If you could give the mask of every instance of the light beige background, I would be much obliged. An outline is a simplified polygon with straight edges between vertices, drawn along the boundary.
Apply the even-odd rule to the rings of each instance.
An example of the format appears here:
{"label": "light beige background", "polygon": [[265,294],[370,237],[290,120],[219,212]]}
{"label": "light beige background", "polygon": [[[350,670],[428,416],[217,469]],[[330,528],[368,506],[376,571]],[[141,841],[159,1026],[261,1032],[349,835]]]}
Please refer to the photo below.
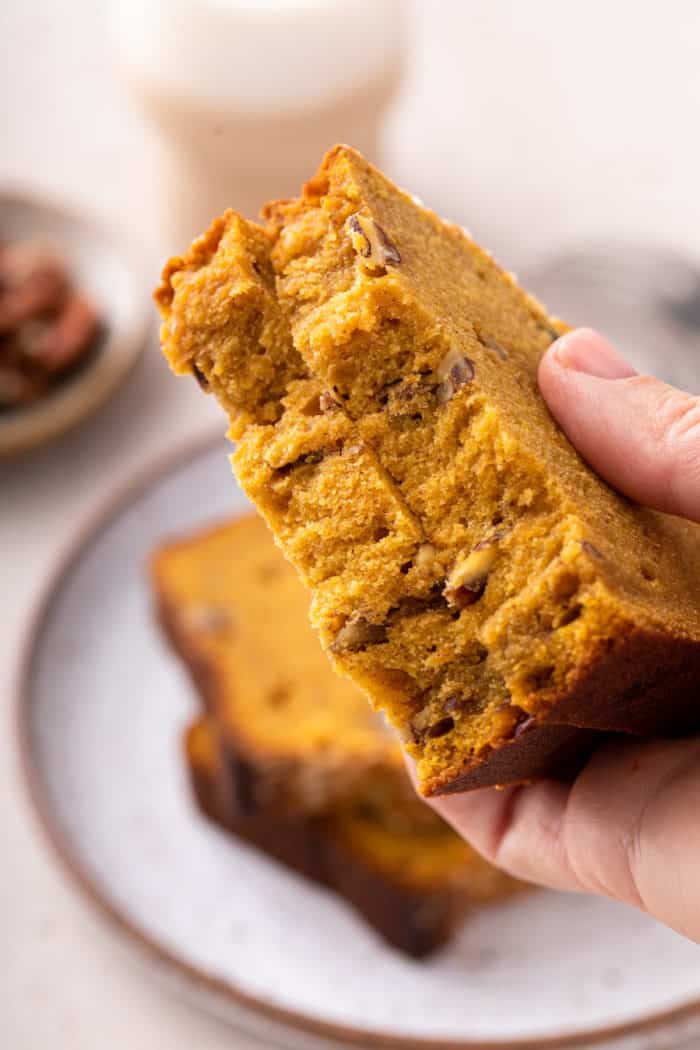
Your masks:
{"label": "light beige background", "polygon": [[[697,133],[700,103],[700,5],[690,0],[642,4],[633,0],[590,0],[586,5],[543,0],[491,3],[486,0],[427,1],[416,5],[415,50],[404,91],[389,127],[389,171],[438,210],[466,224],[511,266],[520,268],[578,237],[620,234],[659,241],[700,256],[697,189],[700,184],[700,150]],[[102,415],[51,448],[0,468],[0,1041],[9,1050],[92,1050],[96,1047],[182,1050],[258,1046],[170,998],[150,981],[116,947],[63,880],[39,835],[19,780],[12,730],[13,675],[29,611],[56,556],[81,519],[132,471],[182,437],[215,426],[217,411],[188,384],[173,381],[151,347],[143,363]],[[154,275],[165,250],[153,225],[154,190],[149,180],[149,134],[127,102],[111,72],[101,5],[87,0],[0,0],[0,181],[33,186],[84,205],[131,234]]]}

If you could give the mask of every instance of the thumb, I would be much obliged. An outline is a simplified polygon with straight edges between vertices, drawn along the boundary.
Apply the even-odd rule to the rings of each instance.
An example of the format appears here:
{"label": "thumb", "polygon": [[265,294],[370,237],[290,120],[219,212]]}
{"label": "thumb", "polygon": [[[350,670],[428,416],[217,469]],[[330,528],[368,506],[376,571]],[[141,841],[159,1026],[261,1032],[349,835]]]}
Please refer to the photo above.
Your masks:
{"label": "thumb", "polygon": [[597,333],[588,329],[577,329],[557,340],[545,353],[539,367],[539,386],[551,412],[580,454],[603,479],[625,495],[646,506],[700,521],[700,399],[676,389],[650,376],[640,375]]}

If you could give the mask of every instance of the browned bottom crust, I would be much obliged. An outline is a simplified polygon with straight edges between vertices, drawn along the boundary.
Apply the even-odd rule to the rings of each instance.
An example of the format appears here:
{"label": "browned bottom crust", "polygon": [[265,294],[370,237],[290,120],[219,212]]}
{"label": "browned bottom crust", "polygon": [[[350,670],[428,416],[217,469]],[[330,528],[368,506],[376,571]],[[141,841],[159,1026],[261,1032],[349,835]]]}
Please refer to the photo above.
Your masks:
{"label": "browned bottom crust", "polygon": [[602,734],[569,726],[549,725],[538,725],[533,722],[514,740],[509,740],[485,753],[481,754],[471,767],[467,767],[464,772],[439,791],[430,792],[433,796],[459,793],[463,791],[486,787],[524,783],[543,778],[570,780],[583,768],[595,746],[602,738]]}
{"label": "browned bottom crust", "polygon": [[285,815],[263,810],[251,816],[238,807],[239,790],[238,765],[234,758],[226,764],[229,777],[219,775],[188,750],[187,755],[193,792],[201,810],[211,820],[294,870],[339,893],[395,948],[415,958],[424,957],[447,942],[468,905],[465,892],[457,888],[416,892],[388,879],[386,873],[377,871],[352,853],[333,831],[332,820]]}
{"label": "browned bottom crust", "polygon": [[[432,794],[450,794],[481,787],[515,783],[543,777],[570,779],[580,771],[605,733],[624,733],[643,736],[683,736],[699,732],[700,716],[696,685],[700,667],[700,653],[695,645],[682,639],[674,640],[651,631],[638,630],[600,653],[572,687],[567,697],[553,697],[549,715],[542,721],[531,719],[516,728],[516,736],[480,756],[475,762],[445,788]],[[673,681],[673,693],[669,695],[668,681]]]}
{"label": "browned bottom crust", "polygon": [[681,736],[696,733],[700,728],[700,706],[697,701],[697,684],[700,677],[700,646],[690,639],[678,638],[651,629],[635,628],[591,654],[590,664],[571,685],[567,694],[552,696],[545,723],[574,726],[646,736],[668,735]]}

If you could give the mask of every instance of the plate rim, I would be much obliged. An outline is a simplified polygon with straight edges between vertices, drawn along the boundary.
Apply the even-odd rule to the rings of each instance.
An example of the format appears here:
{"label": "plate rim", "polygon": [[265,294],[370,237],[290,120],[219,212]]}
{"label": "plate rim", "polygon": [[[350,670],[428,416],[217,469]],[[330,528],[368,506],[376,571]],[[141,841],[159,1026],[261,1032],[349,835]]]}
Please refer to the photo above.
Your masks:
{"label": "plate rim", "polygon": [[[77,428],[107,403],[129,377],[148,345],[150,328],[155,325],[155,313],[152,318],[147,294],[138,292],[145,281],[145,274],[137,261],[139,255],[136,242],[90,210],[82,210],[77,203],[31,186],[23,186],[11,180],[0,185],[0,201],[27,209],[44,210],[84,231],[112,247],[113,253],[125,267],[134,284],[133,315],[126,328],[119,333],[120,341],[130,348],[115,367],[101,375],[101,382],[82,404],[66,408],[66,399],[61,397],[62,391],[50,392],[47,397],[27,407],[31,415],[25,415],[21,406],[15,418],[9,417],[7,429],[0,426],[0,462],[7,461],[37,449]],[[77,389],[94,371],[95,362],[87,362],[85,369],[80,369],[75,378]],[[108,331],[105,353],[113,337]]]}
{"label": "plate rim", "polygon": [[187,997],[202,1009],[205,996],[228,1004],[300,1034],[327,1040],[341,1046],[379,1050],[576,1050],[648,1033],[700,1017],[700,998],[629,1021],[595,1028],[582,1032],[566,1031],[550,1036],[503,1040],[477,1040],[399,1035],[380,1029],[363,1029],[347,1024],[319,1019],[308,1013],[281,1006],[255,995],[191,962],[150,934],[122,907],[111,900],[108,891],[86,867],[53,813],[50,792],[46,785],[32,739],[31,667],[55,598],[72,568],[78,563],[84,551],[116,518],[154,485],[181,466],[185,466],[225,439],[222,432],[210,430],[185,439],[164,453],[159,453],[83,516],[61,548],[30,607],[20,639],[11,689],[13,743],[21,780],[43,839],[60,871],[87,902],[93,912],[140,957],[183,981],[190,991],[202,994]]}

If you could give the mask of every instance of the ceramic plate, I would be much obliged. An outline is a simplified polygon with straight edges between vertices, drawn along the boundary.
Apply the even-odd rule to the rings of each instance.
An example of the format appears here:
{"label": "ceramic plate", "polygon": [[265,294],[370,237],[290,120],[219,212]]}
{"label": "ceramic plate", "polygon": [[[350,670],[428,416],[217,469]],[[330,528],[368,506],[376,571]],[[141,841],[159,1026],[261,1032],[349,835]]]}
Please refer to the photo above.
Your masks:
{"label": "ceramic plate", "polygon": [[46,396],[31,405],[0,411],[0,457],[9,457],[56,437],[81,421],[101,405],[126,376],[145,343],[149,317],[155,316],[149,308],[146,295],[147,283],[140,275],[124,245],[115,237],[61,206],[9,192],[0,193],[0,238],[7,240],[36,239],[54,245],[66,260],[76,286],[87,293],[98,308],[103,321],[103,330],[94,349],[85,362]]}
{"label": "ceramic plate", "polygon": [[133,488],[75,543],[40,608],[26,652],[20,692],[20,727],[25,766],[41,817],[64,863],[91,899],[184,992],[235,1021],[288,1046],[345,1045],[400,1048],[590,1046],[612,1038],[615,1047],[677,1046],[699,1028],[700,949],[634,911],[602,900],[538,892],[470,916],[451,946],[426,962],[413,962],[390,949],[335,895],[304,881],[204,822],[192,806],[181,756],[181,733],[197,706],[188,679],[170,654],[154,623],[144,569],[150,550],[165,537],[246,508],[231,478],[222,442],[189,453]]}

